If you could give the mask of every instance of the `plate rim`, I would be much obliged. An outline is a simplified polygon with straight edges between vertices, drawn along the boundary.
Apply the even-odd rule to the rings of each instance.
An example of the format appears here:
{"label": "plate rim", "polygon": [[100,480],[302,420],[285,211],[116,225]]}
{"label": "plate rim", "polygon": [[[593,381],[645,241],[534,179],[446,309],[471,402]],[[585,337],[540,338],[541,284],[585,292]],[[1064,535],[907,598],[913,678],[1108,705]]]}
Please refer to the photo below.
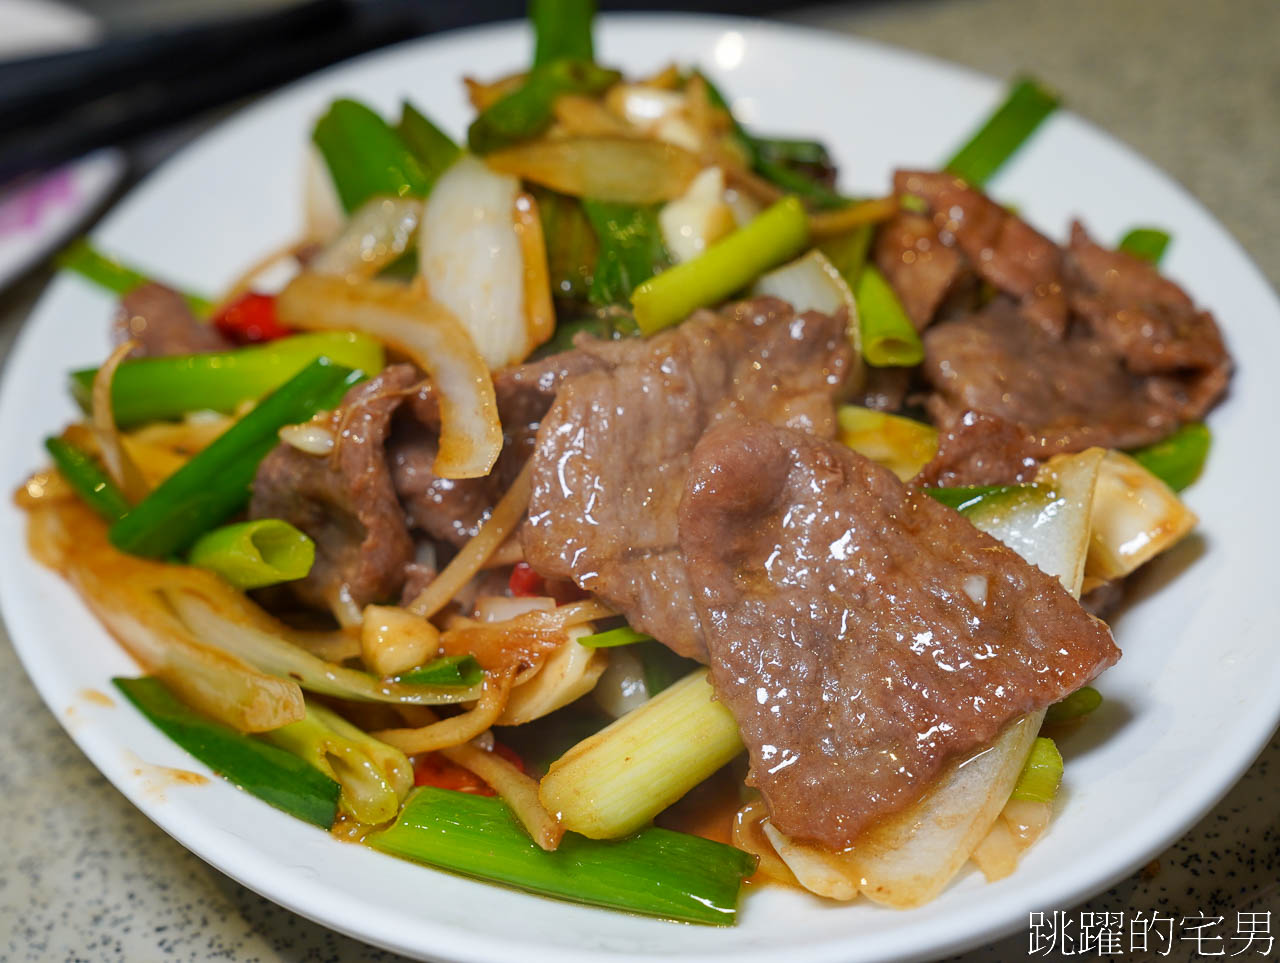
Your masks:
{"label": "plate rim", "polygon": [[[291,898],[252,873],[238,871],[204,845],[191,845],[168,810],[146,805],[137,783],[126,779],[122,767],[99,758],[106,750],[91,751],[85,744],[98,742],[71,728],[46,689],[52,681],[32,674],[15,626],[16,622],[9,579],[0,579],[0,609],[20,660],[50,711],[99,771],[159,828],[202,859],[264,897],[322,925],[396,952],[422,955],[423,949],[374,934],[375,927],[311,911],[307,898]],[[299,89],[338,70],[355,72],[390,54],[452,41],[482,39],[485,34],[529,33],[524,21],[507,21],[427,36],[366,54],[284,86],[214,125],[133,187],[94,231],[106,229],[135,205],[143,204],[153,178],[201,149],[214,137],[293,96]],[[931,69],[963,74],[987,87],[999,89],[999,82],[979,71],[920,52],[850,34],[834,34],[815,28],[764,19],[697,14],[607,14],[602,17],[604,29],[623,29],[628,23],[663,24],[675,22],[714,31],[736,30],[784,33],[799,42],[848,49],[871,48],[892,57],[927,64]],[[1026,887],[1030,893],[1051,889],[1058,904],[1071,905],[1126,876],[1187,831],[1218,803],[1263,750],[1280,720],[1279,704],[1272,710],[1269,730],[1251,729],[1255,736],[1216,767],[1213,792],[1201,796],[1201,803],[1161,833],[1147,836],[1144,856],[1127,860],[1108,873],[1064,890],[1046,884]],[[1200,215],[1217,227],[1233,258],[1250,272],[1271,298],[1273,310],[1280,308],[1270,282],[1233,236],[1189,190],[1125,142],[1075,114],[1062,111],[1103,141],[1110,142],[1141,162],[1147,175],[1161,179]],[[929,942],[878,955],[879,959],[926,958],[940,953],[961,951],[987,942],[1018,928],[1018,916],[968,928],[962,938],[936,937]],[[531,948],[510,939],[491,940],[478,947],[475,934],[428,918],[420,924],[443,938],[450,934],[485,952],[465,952],[456,946],[449,950],[449,959],[476,961],[495,958],[518,947],[527,952]],[[24,322],[0,375],[0,401],[9,396],[16,359],[28,353],[37,325]],[[532,948],[560,959],[646,959],[650,956],[555,946]],[[847,959],[856,932],[843,939],[805,948],[810,959]],[[27,320],[36,319],[66,279],[57,279],[40,297]],[[6,572],[17,554],[4,548],[0,552]],[[733,950],[694,953],[688,958],[715,958]],[[361,920],[380,919],[363,906]],[[321,881],[313,888],[323,896],[326,886]]]}

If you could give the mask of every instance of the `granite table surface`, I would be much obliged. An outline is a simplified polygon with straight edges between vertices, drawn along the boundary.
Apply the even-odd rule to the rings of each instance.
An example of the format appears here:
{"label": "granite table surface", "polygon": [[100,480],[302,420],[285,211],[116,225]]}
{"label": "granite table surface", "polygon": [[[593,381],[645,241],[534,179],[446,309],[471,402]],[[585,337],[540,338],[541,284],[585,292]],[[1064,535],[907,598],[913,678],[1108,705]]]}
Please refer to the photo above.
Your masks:
{"label": "granite table surface", "polygon": [[[786,19],[903,45],[1004,77],[1027,69],[1063,92],[1072,109],[1120,137],[1188,187],[1247,248],[1274,286],[1280,279],[1280,0],[907,0],[797,8]],[[0,640],[0,787],[11,827],[0,857],[0,960],[382,961],[399,959],[278,908],[192,856],[135,810],[85,759],[32,689],[6,637]],[[1280,742],[1274,738],[1249,772],[1212,812],[1143,871],[1069,912],[1158,912],[1178,920],[1223,916],[1223,937],[1237,933],[1241,914],[1270,914],[1272,935],[1280,927]],[[0,295],[0,350],[5,352],[49,276],[39,269]],[[1029,946],[1026,930],[963,957],[973,961],[1026,960]],[[135,178],[206,121],[140,148],[132,157]],[[1192,959],[1197,944],[1177,939],[1169,950],[1154,940],[1145,954],[1125,943],[1120,959]],[[1260,940],[1239,959],[1262,959]],[[1244,943],[1209,944],[1232,953]],[[1280,958],[1280,940],[1265,957]]]}

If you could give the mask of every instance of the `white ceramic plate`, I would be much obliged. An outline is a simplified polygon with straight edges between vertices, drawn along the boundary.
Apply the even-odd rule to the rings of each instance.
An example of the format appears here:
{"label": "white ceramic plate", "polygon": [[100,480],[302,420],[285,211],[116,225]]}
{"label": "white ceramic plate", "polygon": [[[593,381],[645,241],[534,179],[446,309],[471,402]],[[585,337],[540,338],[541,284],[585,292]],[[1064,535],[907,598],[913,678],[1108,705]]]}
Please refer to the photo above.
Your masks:
{"label": "white ceramic plate", "polygon": [[[127,706],[95,708],[83,691],[109,691],[109,677],[137,671],[57,578],[33,564],[24,552],[22,519],[6,497],[0,510],[0,595],[16,647],[43,696],[80,746],[108,778],[161,827],[214,866],[277,902],[340,931],[406,954],[450,960],[582,961],[607,959],[856,961],[936,956],[980,943],[1025,924],[1028,910],[1065,909],[1131,871],[1193,824],[1243,772],[1275,727],[1280,700],[1274,548],[1279,533],[1268,483],[1279,474],[1271,429],[1280,401],[1272,367],[1280,352],[1280,306],[1259,272],[1224,230],[1187,193],[1132,152],[1070,114],[1055,115],[994,185],[994,192],[1058,237],[1077,213],[1105,240],[1138,223],[1164,225],[1175,234],[1166,269],[1218,315],[1240,364],[1230,399],[1211,418],[1217,441],[1206,475],[1187,495],[1202,520],[1200,534],[1149,572],[1115,631],[1126,657],[1098,683],[1107,700],[1097,717],[1063,744],[1068,772],[1057,819],[1012,878],[989,886],[969,870],[933,904],[912,912],[822,902],[799,892],[769,889],[747,893],[738,927],[727,930],[678,925],[545,900],[432,871],[336,841],[220,782],[200,787],[157,786],[136,761],[200,769]],[[268,99],[207,135],[137,189],[96,232],[100,244],[181,284],[214,291],[259,254],[291,237],[299,225],[300,156],[313,118],[335,95],[354,94],[390,113],[407,94],[456,133],[468,118],[459,77],[497,75],[526,63],[531,40],[523,26],[504,25],[407,45],[343,65]],[[600,31],[601,58],[634,71],[653,70],[671,60],[706,67],[733,95],[735,110],[762,131],[823,137],[834,147],[849,191],[882,192],[895,165],[937,165],[1000,97],[1002,84],[913,54],[774,24],[706,18],[608,18]],[[11,359],[0,399],[0,437],[6,489],[43,461],[39,440],[74,415],[60,373],[104,356],[111,299],[74,278],[60,278],[40,302]]]}

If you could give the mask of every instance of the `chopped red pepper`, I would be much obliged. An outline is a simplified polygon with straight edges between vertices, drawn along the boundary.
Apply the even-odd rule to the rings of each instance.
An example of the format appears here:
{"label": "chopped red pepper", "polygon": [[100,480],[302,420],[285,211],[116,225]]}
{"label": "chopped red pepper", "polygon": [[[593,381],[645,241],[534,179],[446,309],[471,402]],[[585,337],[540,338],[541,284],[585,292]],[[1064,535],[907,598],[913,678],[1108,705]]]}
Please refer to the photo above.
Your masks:
{"label": "chopped red pepper", "polygon": [[572,581],[557,579],[546,579],[536,573],[527,563],[522,561],[513,567],[509,580],[509,590],[514,597],[552,597],[559,605],[587,598],[588,594],[580,589]]}
{"label": "chopped red pepper", "polygon": [[509,578],[509,590],[514,597],[532,597],[545,595],[546,583],[542,576],[538,575],[528,563],[522,561],[515,564]]}
{"label": "chopped red pepper", "polygon": [[432,752],[416,757],[414,765],[415,786],[427,786],[464,792],[485,796],[495,796],[494,791],[478,777],[466,769],[453,763],[438,753]]}
{"label": "chopped red pepper", "polygon": [[213,319],[213,323],[224,336],[239,344],[247,344],[269,341],[292,334],[292,330],[283,326],[276,316],[275,296],[249,292],[231,302]]}
{"label": "chopped red pepper", "polygon": [[[438,752],[430,752],[414,758],[415,786],[428,786],[470,793],[485,796],[495,796],[495,791],[471,771],[454,763]],[[525,764],[515,750],[495,740],[492,751],[512,764],[522,773],[526,772]]]}

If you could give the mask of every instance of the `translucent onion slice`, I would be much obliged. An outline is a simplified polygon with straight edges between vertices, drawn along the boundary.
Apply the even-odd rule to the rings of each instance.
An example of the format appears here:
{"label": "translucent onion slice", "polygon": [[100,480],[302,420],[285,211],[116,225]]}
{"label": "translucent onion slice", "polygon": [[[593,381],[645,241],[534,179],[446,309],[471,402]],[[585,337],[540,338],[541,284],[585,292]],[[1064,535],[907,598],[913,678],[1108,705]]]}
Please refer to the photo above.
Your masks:
{"label": "translucent onion slice", "polygon": [[500,453],[503,440],[491,376],[470,337],[454,315],[433,299],[418,297],[403,286],[381,281],[365,281],[355,284],[307,272],[296,277],[277,298],[277,312],[283,324],[303,330],[357,330],[372,335],[408,357],[431,377],[440,404],[441,426],[439,450],[432,470],[441,478],[466,478],[487,476]]}
{"label": "translucent onion slice", "polygon": [[512,688],[515,672],[508,671],[501,674],[487,676],[479,699],[471,710],[418,728],[402,728],[382,730],[371,735],[411,755],[441,750],[467,743],[490,729],[502,713]]}
{"label": "translucent onion slice", "polygon": [[567,137],[531,141],[486,155],[486,162],[495,170],[574,196],[622,203],[645,204],[671,200],[683,194],[703,165],[693,154],[669,143],[620,137]]}
{"label": "translucent onion slice", "polygon": [[142,473],[125,448],[122,437],[116,426],[111,398],[111,390],[115,372],[136,346],[137,342],[130,340],[117,347],[97,371],[92,384],[91,420],[99,452],[107,472],[129,502],[135,505],[149,494],[150,488]]}
{"label": "translucent onion slice", "polygon": [[516,198],[513,218],[515,232],[520,243],[524,272],[524,303],[526,328],[531,348],[542,344],[553,335],[556,322],[549,271],[547,250],[538,205],[532,195],[523,192]]}
{"label": "translucent onion slice", "polygon": [[439,612],[481,570],[489,556],[500,547],[524,516],[528,506],[531,490],[531,466],[527,463],[508,490],[499,501],[476,535],[468,541],[449,563],[408,606],[411,611],[428,619]]}
{"label": "translucent onion slice", "polygon": [[587,649],[576,640],[592,632],[590,624],[567,629],[567,640],[547,658],[540,672],[527,683],[514,689],[497,724],[502,725],[521,725],[542,717],[569,704],[592,690],[609,663],[609,652],[603,649]]}
{"label": "translucent onion slice", "polygon": [[709,245],[735,229],[736,223],[733,211],[724,199],[725,189],[723,172],[717,167],[709,167],[696,177],[682,196],[664,206],[658,216],[664,243],[676,262],[680,263],[690,260],[703,252]]}
{"label": "translucent onion slice", "polygon": [[1132,458],[1118,451],[1109,451],[1102,462],[1093,508],[1093,527],[1085,574],[1096,580],[1105,581],[1123,577],[1185,537],[1197,525],[1197,518],[1165,483]]}
{"label": "translucent onion slice", "polygon": [[423,205],[419,199],[408,197],[376,197],[369,200],[356,211],[335,239],[307,264],[311,272],[354,280],[371,278],[405,252],[414,239],[422,217]]}
{"label": "translucent onion slice", "polygon": [[418,237],[419,269],[431,297],[461,321],[488,367],[497,369],[524,359],[534,346],[525,318],[525,267],[522,242],[515,225],[516,202],[521,188],[517,178],[494,172],[475,156],[465,155],[449,167],[438,179],[427,201]]}
{"label": "translucent onion slice", "polygon": [[186,626],[206,644],[232,654],[264,672],[281,678],[294,679],[307,691],[359,701],[414,705],[433,705],[461,702],[476,698],[478,694],[475,688],[406,685],[385,681],[373,675],[324,661],[288,641],[283,635],[268,631],[261,626],[237,617],[237,613],[219,605],[217,594],[199,590],[191,585],[165,590],[163,594]]}
{"label": "translucent onion slice", "polygon": [[155,583],[166,578],[172,566],[119,553],[107,541],[105,524],[78,499],[46,503],[31,512],[29,538],[32,553],[44,564],[61,572],[101,622],[144,669],[160,678],[181,700],[201,712],[244,732],[267,731],[302,719],[305,713],[301,690],[295,682],[265,674],[232,655],[203,643],[180,622],[154,591]]}
{"label": "translucent onion slice", "polygon": [[469,743],[439,750],[448,760],[469,770],[483,780],[506,802],[540,848],[551,851],[557,848],[565,829],[543,806],[538,796],[538,784],[504,757]]}

